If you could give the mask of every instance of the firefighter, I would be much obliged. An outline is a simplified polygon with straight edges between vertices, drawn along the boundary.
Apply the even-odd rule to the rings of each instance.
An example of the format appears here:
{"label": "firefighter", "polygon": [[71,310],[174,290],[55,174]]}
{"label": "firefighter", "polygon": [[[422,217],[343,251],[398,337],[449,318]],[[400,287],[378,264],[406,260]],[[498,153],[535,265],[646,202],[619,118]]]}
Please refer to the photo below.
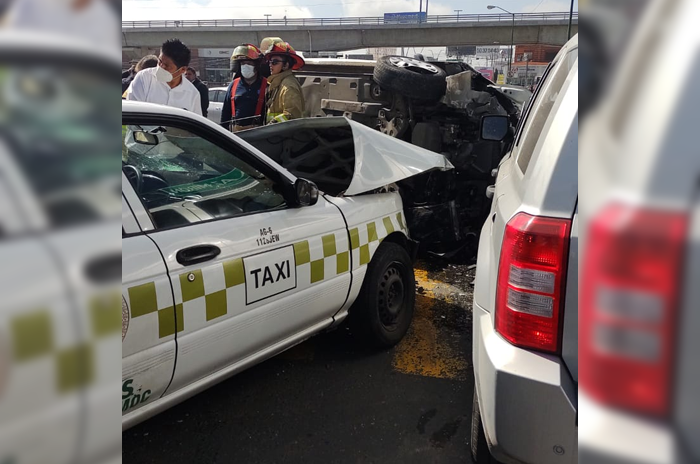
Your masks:
{"label": "firefighter", "polygon": [[265,103],[267,81],[261,74],[259,70],[263,61],[263,56],[261,52],[254,44],[243,44],[234,49],[231,59],[231,68],[235,77],[227,90],[223,103],[220,123],[224,128],[229,128],[235,132],[258,126],[264,125]]}
{"label": "firefighter", "polygon": [[275,123],[303,117],[304,109],[304,101],[301,86],[293,75],[292,70],[300,69],[305,63],[302,57],[298,55],[289,44],[278,39],[263,39],[262,45],[267,47],[263,51],[265,55],[265,61],[269,64],[270,74],[268,78],[267,104],[267,124]]}

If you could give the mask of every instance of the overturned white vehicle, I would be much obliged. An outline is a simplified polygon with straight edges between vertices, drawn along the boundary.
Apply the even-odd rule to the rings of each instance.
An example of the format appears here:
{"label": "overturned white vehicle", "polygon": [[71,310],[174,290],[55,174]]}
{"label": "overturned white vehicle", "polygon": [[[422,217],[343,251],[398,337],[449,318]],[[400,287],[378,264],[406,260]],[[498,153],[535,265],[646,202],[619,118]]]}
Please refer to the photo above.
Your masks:
{"label": "overturned white vehicle", "polygon": [[185,111],[148,103],[122,102],[122,190],[122,406],[124,427],[129,427],[254,364],[291,347],[318,332],[334,328],[349,315],[362,341],[384,348],[400,342],[411,322],[416,298],[412,258],[417,249],[410,236],[397,183],[422,172],[452,169],[445,157],[392,138],[344,118],[299,120],[246,132],[248,143],[208,120]]}
{"label": "overturned white vehicle", "polygon": [[[425,250],[448,256],[458,254],[468,259],[474,255],[477,235],[489,211],[491,201],[486,195],[487,187],[494,183],[493,172],[508,149],[523,107],[531,94],[526,89],[500,88],[467,64],[458,62],[424,61],[402,56],[386,56],[376,61],[329,59],[307,59],[304,67],[294,73],[301,83],[308,115],[312,117],[344,116],[396,138],[446,156],[456,169],[416,176],[403,184],[404,207],[413,236]],[[483,117],[501,116],[506,119],[510,131],[500,139],[484,139],[481,135]]]}

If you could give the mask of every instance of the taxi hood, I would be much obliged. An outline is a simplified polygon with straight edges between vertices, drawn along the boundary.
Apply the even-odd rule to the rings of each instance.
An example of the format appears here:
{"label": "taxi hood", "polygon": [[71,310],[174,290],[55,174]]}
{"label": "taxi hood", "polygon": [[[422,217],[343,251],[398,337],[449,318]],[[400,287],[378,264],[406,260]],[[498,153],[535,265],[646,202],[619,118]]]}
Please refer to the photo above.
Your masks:
{"label": "taxi hood", "polygon": [[315,182],[321,191],[334,196],[349,196],[370,192],[419,174],[434,170],[448,170],[453,168],[450,162],[442,155],[389,136],[349,119],[336,118],[311,118],[294,120],[239,132],[237,135],[283,166],[296,176]]}

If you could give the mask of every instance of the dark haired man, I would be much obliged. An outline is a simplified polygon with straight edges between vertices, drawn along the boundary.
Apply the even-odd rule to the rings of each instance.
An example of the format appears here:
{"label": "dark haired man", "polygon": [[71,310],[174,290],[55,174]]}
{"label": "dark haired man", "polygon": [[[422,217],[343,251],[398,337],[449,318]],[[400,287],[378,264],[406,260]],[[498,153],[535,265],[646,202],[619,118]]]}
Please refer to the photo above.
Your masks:
{"label": "dark haired man", "polygon": [[199,79],[197,75],[197,71],[192,67],[188,67],[185,76],[187,80],[191,82],[200,93],[202,113],[204,117],[207,117],[207,112],[209,105],[209,91],[207,86]]}
{"label": "dark haired man", "polygon": [[134,100],[161,104],[184,109],[202,115],[201,101],[199,92],[192,83],[183,77],[189,65],[191,57],[190,50],[178,39],[169,39],[162,45],[160,54],[158,58],[158,67],[146,69],[136,74],[127,92],[127,100]]}

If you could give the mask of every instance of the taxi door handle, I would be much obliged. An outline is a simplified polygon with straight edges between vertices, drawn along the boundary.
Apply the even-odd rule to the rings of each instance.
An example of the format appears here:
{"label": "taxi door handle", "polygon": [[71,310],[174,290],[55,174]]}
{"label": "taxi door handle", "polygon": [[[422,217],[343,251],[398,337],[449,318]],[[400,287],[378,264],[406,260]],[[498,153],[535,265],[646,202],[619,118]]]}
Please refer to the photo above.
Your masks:
{"label": "taxi door handle", "polygon": [[186,266],[201,263],[213,259],[218,256],[221,252],[220,248],[214,245],[198,245],[182,249],[177,252],[176,258],[179,263]]}

